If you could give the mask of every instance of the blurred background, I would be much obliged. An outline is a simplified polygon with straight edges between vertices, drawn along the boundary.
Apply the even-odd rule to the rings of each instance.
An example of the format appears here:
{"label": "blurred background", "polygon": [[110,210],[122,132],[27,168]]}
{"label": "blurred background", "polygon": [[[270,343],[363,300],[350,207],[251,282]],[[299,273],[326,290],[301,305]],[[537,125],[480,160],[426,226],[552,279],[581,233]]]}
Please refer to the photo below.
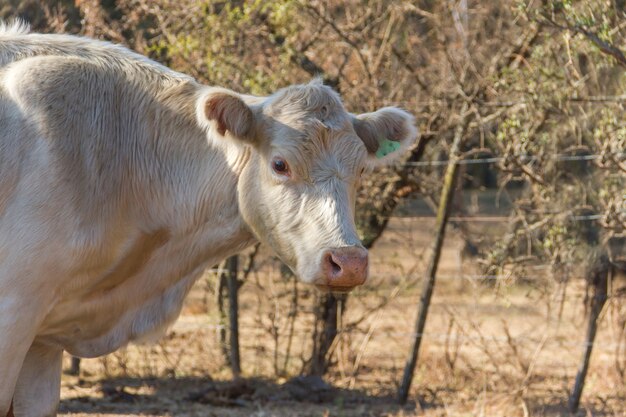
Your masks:
{"label": "blurred background", "polygon": [[[299,282],[266,248],[259,245],[206,272],[191,292],[181,317],[164,338],[148,345],[135,345],[101,358],[78,361],[66,358],[60,413],[65,415],[392,416],[426,415],[431,416],[626,416],[626,2],[622,0],[413,0],[308,1],[297,0],[239,1],[161,0],[0,0],[0,18],[24,18],[35,31],[78,34],[119,43],[205,83],[259,95],[318,76],[339,92],[350,112],[366,112],[391,104],[414,113],[422,135],[400,164],[370,173],[359,193],[357,223],[365,245],[371,249],[371,278],[365,286],[346,296],[325,295]],[[417,360],[406,404],[398,404],[397,396],[416,335],[422,340]],[[414,327],[425,282],[436,283],[424,330]]]}

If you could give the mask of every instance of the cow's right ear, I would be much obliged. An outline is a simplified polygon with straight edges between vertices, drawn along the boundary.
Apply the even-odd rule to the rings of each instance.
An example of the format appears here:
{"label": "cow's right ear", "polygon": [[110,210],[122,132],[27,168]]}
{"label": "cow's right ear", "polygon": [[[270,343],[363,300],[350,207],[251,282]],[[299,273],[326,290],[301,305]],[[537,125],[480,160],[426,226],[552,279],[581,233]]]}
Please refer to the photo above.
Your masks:
{"label": "cow's right ear", "polygon": [[211,89],[201,100],[199,104],[199,116],[204,118],[204,121],[210,129],[222,136],[230,135],[245,141],[252,141],[254,137],[255,116],[253,110],[243,100],[240,95],[232,91],[224,89]]}

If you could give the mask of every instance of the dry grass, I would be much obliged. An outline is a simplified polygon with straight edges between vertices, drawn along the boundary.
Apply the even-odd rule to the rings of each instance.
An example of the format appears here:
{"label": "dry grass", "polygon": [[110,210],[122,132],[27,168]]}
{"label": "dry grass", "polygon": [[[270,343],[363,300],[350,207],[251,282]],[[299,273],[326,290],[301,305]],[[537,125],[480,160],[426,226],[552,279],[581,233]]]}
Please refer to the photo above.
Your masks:
{"label": "dry grass", "polygon": [[[148,346],[132,346],[105,358],[83,361],[81,377],[63,376],[61,415],[248,416],[556,416],[567,415],[565,404],[581,354],[585,316],[581,289],[570,283],[564,302],[560,302],[561,291],[539,270],[520,281],[502,280],[484,282],[468,276],[476,271],[472,261],[461,259],[461,239],[451,231],[446,243],[436,289],[409,404],[400,408],[393,399],[409,348],[424,257],[429,243],[432,220],[395,219],[384,239],[372,252],[372,279],[368,287],[357,291],[351,298],[341,327],[345,330],[334,347],[334,366],[325,379],[337,388],[322,395],[304,387],[304,393],[294,394],[286,380],[300,372],[310,348],[310,336],[316,292],[298,284],[298,305],[293,305],[292,281],[279,279],[278,266],[268,256],[241,289],[241,331],[243,382],[232,385],[230,371],[222,356],[216,327],[220,323],[214,306],[213,277],[209,276],[197,283],[178,322],[163,340]],[[604,314],[584,393],[580,415],[626,416],[626,383],[619,369],[625,362],[615,318],[621,305],[613,299]]]}

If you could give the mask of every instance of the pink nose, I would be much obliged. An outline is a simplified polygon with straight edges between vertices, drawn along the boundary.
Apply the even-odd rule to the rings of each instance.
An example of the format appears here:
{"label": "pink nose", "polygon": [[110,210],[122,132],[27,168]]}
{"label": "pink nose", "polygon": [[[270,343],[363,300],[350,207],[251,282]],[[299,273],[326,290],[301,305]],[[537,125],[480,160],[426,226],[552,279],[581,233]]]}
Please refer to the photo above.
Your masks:
{"label": "pink nose", "polygon": [[322,268],[325,284],[321,286],[333,291],[348,291],[355,287],[364,283],[367,278],[368,272],[368,252],[365,248],[358,246],[351,246],[332,249],[327,250],[322,259]]}

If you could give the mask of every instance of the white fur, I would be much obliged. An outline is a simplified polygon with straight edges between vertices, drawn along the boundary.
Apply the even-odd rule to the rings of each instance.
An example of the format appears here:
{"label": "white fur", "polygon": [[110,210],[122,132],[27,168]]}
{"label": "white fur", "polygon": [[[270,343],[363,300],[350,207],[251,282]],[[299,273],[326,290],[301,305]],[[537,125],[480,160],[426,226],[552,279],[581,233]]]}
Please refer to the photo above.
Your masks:
{"label": "white fur", "polygon": [[[58,360],[61,350],[88,357],[109,353],[129,342],[160,331],[178,317],[184,297],[203,270],[259,239],[269,244],[306,282],[321,282],[321,255],[329,248],[360,245],[354,226],[355,189],[368,154],[337,94],[318,83],[290,87],[266,98],[239,95],[228,90],[203,87],[192,79],[116,45],[71,36],[27,34],[24,26],[19,23],[0,26],[0,336],[0,416],[5,415],[13,398],[17,417],[50,414],[58,400]],[[202,109],[211,90],[234,95],[250,106],[254,119],[245,139],[218,134]],[[290,178],[279,175],[271,170],[272,157],[285,157],[293,171]],[[227,128],[238,132],[237,117],[227,115]]]}
{"label": "white fur", "polygon": [[0,36],[11,36],[22,35],[26,34],[30,32],[30,26],[25,22],[19,19],[17,19],[10,23],[7,23],[0,20]]}

